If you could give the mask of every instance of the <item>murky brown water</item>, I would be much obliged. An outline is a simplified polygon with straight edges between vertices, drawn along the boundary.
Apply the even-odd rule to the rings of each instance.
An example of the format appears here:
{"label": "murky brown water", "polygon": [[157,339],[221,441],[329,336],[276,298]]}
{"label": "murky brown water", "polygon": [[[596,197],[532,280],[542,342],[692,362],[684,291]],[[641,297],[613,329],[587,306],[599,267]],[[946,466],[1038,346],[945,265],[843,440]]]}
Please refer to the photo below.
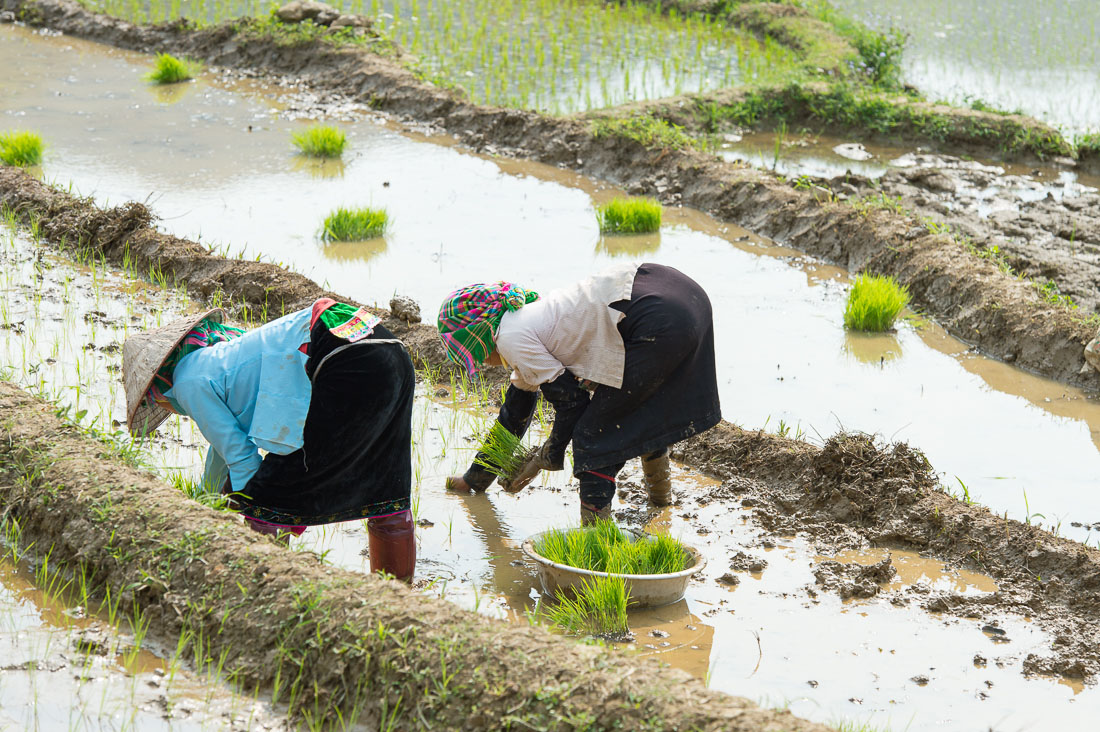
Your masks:
{"label": "murky brown water", "polygon": [[[952,488],[961,478],[975,500],[1023,519],[1026,505],[1064,533],[1085,540],[1089,533],[1068,524],[1100,522],[1100,495],[1093,489],[1100,470],[1100,405],[1071,389],[977,357],[934,327],[902,326],[876,357],[875,346],[847,335],[842,326],[844,273],[693,211],[669,208],[659,237],[614,239],[599,236],[592,206],[616,193],[585,178],[544,166],[462,153],[444,139],[405,134],[372,118],[343,125],[351,141],[343,163],[315,177],[292,152],[288,136],[302,124],[279,117],[281,91],[255,83],[240,85],[206,74],[173,104],[162,104],[141,77],[148,58],[66,38],[41,38],[22,29],[0,27],[0,65],[18,69],[5,80],[5,123],[38,129],[49,143],[43,174],[105,201],[148,200],[162,217],[162,228],[247,257],[262,256],[288,264],[347,296],[385,304],[395,291],[416,298],[428,318],[445,293],[466,282],[504,278],[544,289],[567,284],[624,255],[675,265],[701,282],[714,300],[724,415],[740,425],[799,431],[814,439],[843,427],[908,441],[924,450]],[[394,225],[384,240],[357,245],[324,246],[316,236],[322,218],[338,204],[371,204],[388,208]]]}
{"label": "murky brown water", "polygon": [[60,595],[43,592],[27,569],[12,563],[9,557],[0,560],[0,730],[180,730],[282,730],[290,728],[267,702],[234,692],[216,676],[193,672],[167,652],[149,650],[152,641],[136,644],[129,625],[123,633],[89,609],[67,602]]}
{"label": "murky brown water", "polygon": [[[1036,729],[1034,708],[1058,709],[1056,720],[1067,725],[1082,724],[1096,689],[1076,689],[1053,679],[1025,679],[1020,673],[1020,659],[1029,652],[1044,652],[1051,639],[1018,617],[1001,620],[1012,642],[993,644],[977,623],[928,615],[915,600],[896,607],[888,601],[897,594],[907,598],[914,588],[962,593],[990,591],[989,579],[904,552],[892,552],[900,577],[875,600],[842,602],[831,592],[810,596],[818,555],[799,537],[774,541],[753,524],[749,510],[716,503],[703,507],[690,504],[664,510],[648,526],[666,529],[701,549],[709,561],[705,573],[690,584],[686,599],[670,606],[631,614],[635,642],[621,646],[624,652],[648,653],[709,681],[711,687],[756,698],[770,705],[789,704],[795,713],[824,721],[869,718],[876,724],[912,729],[975,729],[1009,720],[1017,728]],[[443,489],[443,477],[464,468],[475,450],[470,437],[484,431],[493,412],[444,397],[419,396],[414,410],[414,467],[419,550],[418,586],[425,591],[494,617],[525,624],[539,594],[533,569],[525,563],[519,547],[525,537],[549,527],[575,524],[578,509],[574,482],[561,472],[519,494],[458,495]],[[53,300],[55,282],[68,282],[71,292],[94,290],[92,271],[50,257],[42,279],[31,266],[8,266],[15,251],[28,262],[48,258],[23,237],[9,237],[6,288],[45,305]],[[352,522],[308,531],[291,548],[320,553],[331,563],[358,571],[369,572],[364,524]],[[99,270],[95,276],[102,284],[94,306],[104,313],[126,312],[134,293],[120,274]],[[95,319],[61,318],[55,327],[66,343],[98,342],[104,329]],[[739,573],[741,584],[732,589],[716,580],[728,571],[729,557],[740,550],[767,561],[762,573]],[[157,679],[156,661],[129,677],[105,658],[103,676],[120,689],[146,692],[148,674]],[[108,392],[89,392],[84,405],[107,418],[121,415],[122,403]],[[712,480],[676,466],[674,479],[678,490],[691,496],[714,485]],[[0,356],[11,360],[16,344],[29,342],[30,330],[0,332],[5,347]],[[878,549],[835,557],[842,561],[870,563],[885,555]],[[25,635],[11,635],[13,654],[35,654]],[[109,380],[120,353],[103,352],[103,380]],[[141,694],[122,698],[140,718],[148,706]],[[173,435],[188,420],[171,420],[162,430],[162,438]],[[199,470],[198,453],[184,449],[177,456]],[[72,377],[69,371],[45,371],[47,383]],[[623,485],[640,483],[639,469],[631,464]],[[62,729],[61,721],[42,718],[41,729]],[[159,441],[145,448],[158,461]],[[925,686],[909,680],[922,674],[930,679]],[[983,667],[973,665],[975,655],[989,660]],[[49,610],[43,618],[60,618],[59,610]],[[4,705],[28,716],[34,710]],[[173,709],[187,708],[188,701],[177,701]]]}

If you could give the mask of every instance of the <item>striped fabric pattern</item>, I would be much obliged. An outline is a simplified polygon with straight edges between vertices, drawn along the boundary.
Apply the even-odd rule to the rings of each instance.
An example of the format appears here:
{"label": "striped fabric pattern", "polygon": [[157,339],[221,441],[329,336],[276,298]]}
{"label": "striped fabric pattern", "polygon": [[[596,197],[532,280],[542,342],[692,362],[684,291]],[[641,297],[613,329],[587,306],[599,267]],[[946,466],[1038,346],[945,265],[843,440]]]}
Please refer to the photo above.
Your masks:
{"label": "striped fabric pattern", "polygon": [[496,333],[505,312],[514,311],[539,298],[538,293],[504,281],[495,283],[478,283],[456,290],[445,299],[440,310],[437,323],[447,355],[451,360],[464,366],[469,374],[473,374],[494,350]]}

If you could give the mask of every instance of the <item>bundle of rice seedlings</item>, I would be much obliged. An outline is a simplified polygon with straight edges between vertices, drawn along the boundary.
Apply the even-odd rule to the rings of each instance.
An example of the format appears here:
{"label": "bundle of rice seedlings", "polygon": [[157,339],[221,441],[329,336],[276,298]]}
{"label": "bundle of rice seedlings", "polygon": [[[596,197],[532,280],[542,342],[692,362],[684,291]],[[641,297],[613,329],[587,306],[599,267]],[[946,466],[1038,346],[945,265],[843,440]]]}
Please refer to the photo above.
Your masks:
{"label": "bundle of rice seedlings", "polygon": [[601,520],[590,526],[570,530],[553,529],[544,533],[534,548],[542,556],[556,563],[593,571],[620,574],[671,574],[687,568],[690,556],[681,543],[667,534],[641,537],[635,540],[620,529],[613,520]]}
{"label": "bundle of rice seedlings", "polygon": [[863,274],[855,279],[849,292],[844,315],[844,326],[851,330],[879,332],[892,330],[897,317],[909,302],[909,295],[907,287],[901,286],[892,277]]}
{"label": "bundle of rice seedlings", "polygon": [[555,605],[546,611],[546,615],[552,622],[570,633],[597,636],[613,639],[621,638],[630,634],[626,610],[630,595],[622,577],[596,577],[584,582],[582,587],[573,597],[559,593]]}
{"label": "bundle of rice seedlings", "polygon": [[303,131],[293,133],[292,142],[302,154],[312,157],[327,158],[336,158],[340,157],[347,143],[346,134],[337,127],[325,125],[314,125]]}
{"label": "bundle of rice seedlings", "polygon": [[521,439],[502,426],[497,420],[492,425],[483,438],[475,463],[484,468],[506,484],[516,476],[528,457],[528,450],[523,447]]}
{"label": "bundle of rice seedlings", "polygon": [[647,198],[616,198],[607,204],[597,207],[596,214],[600,232],[606,234],[633,234],[650,233],[658,231],[661,225],[662,205],[655,200]]}
{"label": "bundle of rice seedlings", "polygon": [[173,84],[193,79],[200,69],[200,63],[187,59],[179,59],[167,53],[158,54],[153,70],[146,74],[145,79],[157,84]]}
{"label": "bundle of rice seedlings", "polygon": [[38,165],[42,162],[44,146],[41,136],[35,133],[27,131],[8,131],[0,134],[0,161],[7,165],[19,167],[26,167]]}
{"label": "bundle of rice seedlings", "polygon": [[387,212],[383,209],[361,208],[349,208],[339,207],[326,217],[323,224],[322,238],[327,241],[364,241],[382,236],[388,227],[389,221]]}

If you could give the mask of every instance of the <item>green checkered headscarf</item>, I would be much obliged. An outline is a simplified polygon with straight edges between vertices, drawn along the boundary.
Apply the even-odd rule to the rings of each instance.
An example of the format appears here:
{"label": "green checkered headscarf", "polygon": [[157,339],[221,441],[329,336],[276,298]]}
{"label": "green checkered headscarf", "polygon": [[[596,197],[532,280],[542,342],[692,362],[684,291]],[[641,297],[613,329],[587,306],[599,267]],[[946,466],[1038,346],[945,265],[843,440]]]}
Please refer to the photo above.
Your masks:
{"label": "green checkered headscarf", "polygon": [[482,283],[474,284],[451,293],[444,301],[438,317],[438,326],[448,357],[457,363],[463,364],[472,375],[484,361],[495,349],[495,337],[504,313],[517,310],[525,305],[538,299],[537,293],[507,282],[498,282],[492,284]]}

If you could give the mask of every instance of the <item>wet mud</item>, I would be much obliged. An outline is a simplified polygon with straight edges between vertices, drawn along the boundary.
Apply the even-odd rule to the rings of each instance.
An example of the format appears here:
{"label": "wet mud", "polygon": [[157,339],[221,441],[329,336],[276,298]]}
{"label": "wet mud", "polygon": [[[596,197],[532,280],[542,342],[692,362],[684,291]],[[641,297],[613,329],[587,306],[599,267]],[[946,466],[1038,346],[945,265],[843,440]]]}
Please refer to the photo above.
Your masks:
{"label": "wet mud", "polygon": [[42,547],[53,546],[53,560],[85,568],[96,582],[124,590],[123,602],[136,601],[146,609],[153,630],[174,636],[187,631],[202,662],[213,657],[247,686],[283,687],[300,716],[335,721],[338,709],[346,720],[357,709],[360,722],[402,729],[434,724],[446,728],[516,726],[561,729],[623,725],[636,729],[687,728],[705,730],[826,730],[784,712],[762,710],[749,701],[711,691],[684,672],[660,666],[647,659],[611,658],[607,651],[554,636],[537,627],[506,626],[417,593],[397,583],[327,566],[318,557],[292,553],[264,538],[241,533],[236,519],[180,500],[179,494],[151,477],[104,456],[103,446],[58,421],[46,404],[0,382],[0,466],[0,490],[9,512]]}
{"label": "wet mud", "polygon": [[146,28],[93,14],[63,0],[31,2],[4,0],[6,6],[33,23],[126,48],[190,54],[214,64],[294,77],[322,92],[345,95],[380,110],[448,131],[462,143],[481,152],[517,156],[572,169],[622,185],[631,192],[655,195],[667,203],[689,205],[855,271],[871,271],[895,276],[910,287],[915,304],[941,322],[952,333],[998,359],[1011,352],[1018,366],[1089,390],[1100,388],[1100,375],[1086,366],[1081,350],[1094,331],[1071,312],[1043,301],[1033,287],[1003,273],[995,264],[977,257],[946,235],[930,233],[917,219],[887,210],[859,210],[827,192],[799,187],[763,172],[742,168],[687,149],[651,149],[628,137],[595,134],[586,119],[546,117],[535,113],[475,106],[448,91],[424,83],[394,60],[352,47],[339,47],[321,42],[281,43],[259,32],[250,20],[197,31],[179,23]]}

